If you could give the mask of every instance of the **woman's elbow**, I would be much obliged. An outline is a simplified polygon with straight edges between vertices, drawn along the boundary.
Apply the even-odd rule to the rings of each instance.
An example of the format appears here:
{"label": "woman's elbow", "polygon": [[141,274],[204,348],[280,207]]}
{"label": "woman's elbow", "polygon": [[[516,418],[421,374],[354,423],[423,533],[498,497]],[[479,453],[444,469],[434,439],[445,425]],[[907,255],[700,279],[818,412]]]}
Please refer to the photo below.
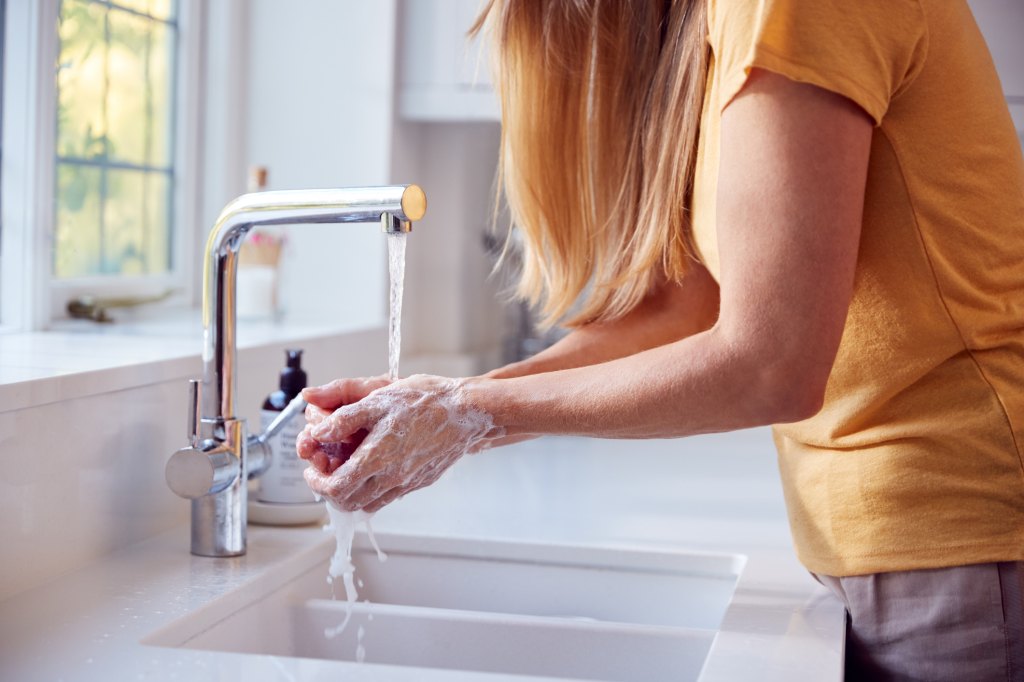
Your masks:
{"label": "woman's elbow", "polygon": [[766,411],[769,424],[791,423],[811,418],[820,412],[824,403],[826,381],[815,376],[796,374],[780,380],[766,391],[769,405]]}
{"label": "woman's elbow", "polygon": [[750,394],[756,403],[755,411],[759,425],[765,425],[796,422],[812,417],[820,412],[824,403],[827,382],[831,369],[831,363],[809,362],[807,356],[787,358],[785,353],[779,353],[766,362],[763,355],[759,361],[755,360],[755,368],[751,373],[757,378],[752,384]]}
{"label": "woman's elbow", "polygon": [[734,404],[742,405],[740,419],[749,427],[802,421],[819,413],[824,405],[827,384],[835,357],[835,349],[825,344],[799,344],[780,342],[765,342],[766,335],[744,333],[730,334],[720,325],[710,332],[726,350],[724,360],[732,370],[729,374],[734,385]]}

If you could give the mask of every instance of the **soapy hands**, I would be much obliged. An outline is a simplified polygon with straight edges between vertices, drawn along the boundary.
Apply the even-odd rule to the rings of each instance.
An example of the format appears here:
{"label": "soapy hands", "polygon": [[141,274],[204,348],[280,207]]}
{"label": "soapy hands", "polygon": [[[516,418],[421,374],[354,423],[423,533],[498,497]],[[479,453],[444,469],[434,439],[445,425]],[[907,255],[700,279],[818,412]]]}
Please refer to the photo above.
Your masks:
{"label": "soapy hands", "polygon": [[461,381],[423,375],[392,382],[384,378],[339,381],[317,389],[309,389],[303,394],[310,406],[307,410],[307,425],[297,442],[299,456],[312,462],[304,475],[311,488],[343,509],[373,512],[407,493],[432,483],[462,455],[487,448],[501,438],[503,430],[494,426],[492,417],[469,404]]}
{"label": "soapy hands", "polygon": [[320,443],[309,435],[312,427],[316,426],[340,407],[357,402],[375,390],[389,384],[393,381],[385,375],[375,377],[350,379],[340,379],[319,387],[310,387],[303,390],[302,395],[307,402],[306,414],[307,426],[299,435],[296,442],[297,451],[300,457],[309,461],[317,470],[327,473],[331,473],[347,460],[365,436],[366,432],[358,432],[350,439],[333,443]]}

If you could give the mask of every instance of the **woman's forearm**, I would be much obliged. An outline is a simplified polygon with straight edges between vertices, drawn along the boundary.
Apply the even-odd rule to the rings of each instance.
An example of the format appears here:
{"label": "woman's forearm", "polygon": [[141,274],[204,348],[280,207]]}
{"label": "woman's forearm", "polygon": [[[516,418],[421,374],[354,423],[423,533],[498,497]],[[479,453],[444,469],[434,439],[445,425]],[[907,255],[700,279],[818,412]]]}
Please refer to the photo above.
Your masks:
{"label": "woman's forearm", "polygon": [[497,381],[481,377],[466,382],[467,401],[492,417],[509,438],[550,434],[567,434],[613,438],[641,438],[676,437],[800,420],[811,415],[820,407],[820,388],[802,385],[790,359],[732,342],[722,330],[714,328],[683,340],[602,364]]}
{"label": "woman's forearm", "polygon": [[710,328],[716,320],[718,309],[718,286],[703,267],[695,264],[690,273],[679,284],[665,283],[644,300],[637,308],[618,320],[588,324],[578,328],[550,347],[528,359],[499,368],[483,375],[488,378],[505,379],[593,365],[624,357],[679,340]]}

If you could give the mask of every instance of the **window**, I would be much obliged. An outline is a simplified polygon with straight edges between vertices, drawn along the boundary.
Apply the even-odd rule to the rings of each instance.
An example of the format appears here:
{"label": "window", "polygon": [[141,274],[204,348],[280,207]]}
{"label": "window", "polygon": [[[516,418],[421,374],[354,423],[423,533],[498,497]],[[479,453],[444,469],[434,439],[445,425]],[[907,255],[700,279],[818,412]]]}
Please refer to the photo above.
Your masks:
{"label": "window", "polygon": [[[0,332],[47,329],[53,321],[67,316],[66,303],[86,295],[117,299],[175,292],[166,305],[187,306],[193,301],[197,270],[192,255],[199,245],[198,226],[209,221],[201,212],[207,156],[200,148],[205,122],[212,115],[235,120],[241,107],[210,106],[204,91],[222,92],[227,73],[210,76],[206,67],[210,55],[224,61],[239,42],[215,41],[211,51],[203,37],[208,15],[217,17],[216,30],[225,33],[243,25],[240,3],[209,3],[197,0],[0,0],[3,11],[2,147],[0,193]],[[222,167],[211,165],[213,177],[224,175]],[[213,11],[227,4],[233,11]]]}
{"label": "window", "polygon": [[55,145],[53,275],[58,279],[98,276],[165,274],[172,270],[173,238],[175,72],[177,33],[173,0],[60,0],[56,86],[56,136]]}

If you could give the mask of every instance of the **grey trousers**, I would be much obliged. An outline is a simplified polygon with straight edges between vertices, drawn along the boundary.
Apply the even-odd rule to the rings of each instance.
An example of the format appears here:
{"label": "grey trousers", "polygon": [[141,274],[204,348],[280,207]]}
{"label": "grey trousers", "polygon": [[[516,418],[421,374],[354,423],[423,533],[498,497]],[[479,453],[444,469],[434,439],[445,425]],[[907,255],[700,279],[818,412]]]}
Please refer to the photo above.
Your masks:
{"label": "grey trousers", "polygon": [[931,682],[1024,682],[1024,562],[1006,562],[848,577],[814,576],[845,604],[847,611],[846,682],[924,681]]}

